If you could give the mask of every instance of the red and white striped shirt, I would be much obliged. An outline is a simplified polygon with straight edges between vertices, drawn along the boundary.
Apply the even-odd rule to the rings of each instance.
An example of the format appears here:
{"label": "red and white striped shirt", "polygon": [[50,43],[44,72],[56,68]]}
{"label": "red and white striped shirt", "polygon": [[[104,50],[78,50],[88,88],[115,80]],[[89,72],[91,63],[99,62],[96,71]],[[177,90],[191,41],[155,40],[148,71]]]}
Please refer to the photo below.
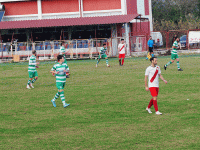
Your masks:
{"label": "red and white striped shirt", "polygon": [[145,76],[148,76],[148,81],[149,79],[148,86],[149,87],[159,87],[159,76],[161,73],[160,67],[159,66],[155,66],[155,67],[150,66],[146,69]]}
{"label": "red and white striped shirt", "polygon": [[119,50],[119,54],[125,54],[125,46],[127,45],[123,44],[119,44],[118,47],[120,51]]}

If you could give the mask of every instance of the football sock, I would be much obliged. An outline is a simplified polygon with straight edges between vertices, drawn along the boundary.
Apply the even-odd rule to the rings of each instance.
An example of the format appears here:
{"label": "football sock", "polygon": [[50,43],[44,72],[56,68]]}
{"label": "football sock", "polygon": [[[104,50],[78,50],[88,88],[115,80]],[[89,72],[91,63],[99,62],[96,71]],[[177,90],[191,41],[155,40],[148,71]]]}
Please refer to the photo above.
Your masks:
{"label": "football sock", "polygon": [[119,65],[121,65],[121,58],[119,61]]}
{"label": "football sock", "polygon": [[122,66],[124,63],[124,59],[122,59]]}
{"label": "football sock", "polygon": [[173,63],[171,61],[169,62],[165,65],[166,67],[171,64]]}
{"label": "football sock", "polygon": [[56,93],[56,94],[53,100],[54,101],[59,98],[60,94],[60,92]]}
{"label": "football sock", "polygon": [[31,83],[31,79],[30,81],[29,79],[27,85],[29,85]]}
{"label": "football sock", "polygon": [[153,99],[151,99],[149,103],[148,108],[152,108],[151,107],[153,104]]}
{"label": "football sock", "polygon": [[60,92],[61,102],[62,100],[63,106],[65,103],[64,91]]}
{"label": "football sock", "polygon": [[108,66],[108,59],[106,59],[106,63]]}
{"label": "football sock", "polygon": [[31,82],[34,83],[37,79],[34,78]]}
{"label": "football sock", "polygon": [[177,62],[177,66],[179,70],[180,69],[180,65],[178,60]]}
{"label": "football sock", "polygon": [[153,103],[156,113],[158,110],[157,100],[153,100]]}
{"label": "football sock", "polygon": [[100,61],[100,59],[97,60],[97,66]]}

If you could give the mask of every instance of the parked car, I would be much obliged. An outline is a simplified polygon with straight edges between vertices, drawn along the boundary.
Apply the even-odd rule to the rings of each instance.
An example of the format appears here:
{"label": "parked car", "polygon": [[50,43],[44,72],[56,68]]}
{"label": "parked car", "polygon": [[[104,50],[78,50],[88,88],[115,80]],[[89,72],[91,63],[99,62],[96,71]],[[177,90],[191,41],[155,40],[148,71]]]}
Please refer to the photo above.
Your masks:
{"label": "parked car", "polygon": [[181,48],[186,48],[186,45],[187,35],[184,35],[180,37],[180,40]]}

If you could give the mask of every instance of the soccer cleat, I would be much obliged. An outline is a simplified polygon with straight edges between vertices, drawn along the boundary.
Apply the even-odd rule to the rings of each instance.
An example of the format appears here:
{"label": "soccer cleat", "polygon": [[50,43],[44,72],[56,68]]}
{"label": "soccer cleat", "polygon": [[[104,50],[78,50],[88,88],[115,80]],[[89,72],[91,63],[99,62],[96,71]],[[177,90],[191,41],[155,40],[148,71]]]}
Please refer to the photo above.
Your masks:
{"label": "soccer cleat", "polygon": [[33,83],[31,83],[29,84],[31,88],[33,88],[35,87],[31,84]]}
{"label": "soccer cleat", "polygon": [[29,85],[26,86],[27,89],[31,89]]}
{"label": "soccer cleat", "polygon": [[96,63],[96,68],[98,66]]}
{"label": "soccer cleat", "polygon": [[165,71],[167,67],[164,65],[164,66]]}
{"label": "soccer cleat", "polygon": [[56,105],[55,101],[51,100],[51,101],[53,105],[53,107],[56,107]]}
{"label": "soccer cleat", "polygon": [[183,71],[180,67],[178,70],[179,71]]}
{"label": "soccer cleat", "polygon": [[162,113],[158,111],[157,110],[156,115],[162,115]]}
{"label": "soccer cleat", "polygon": [[71,104],[69,104],[66,103],[62,106],[65,108]]}
{"label": "soccer cleat", "polygon": [[107,65],[107,67],[110,67],[110,65]]}
{"label": "soccer cleat", "polygon": [[150,108],[147,107],[146,110],[149,112],[147,113],[152,113],[150,109]]}

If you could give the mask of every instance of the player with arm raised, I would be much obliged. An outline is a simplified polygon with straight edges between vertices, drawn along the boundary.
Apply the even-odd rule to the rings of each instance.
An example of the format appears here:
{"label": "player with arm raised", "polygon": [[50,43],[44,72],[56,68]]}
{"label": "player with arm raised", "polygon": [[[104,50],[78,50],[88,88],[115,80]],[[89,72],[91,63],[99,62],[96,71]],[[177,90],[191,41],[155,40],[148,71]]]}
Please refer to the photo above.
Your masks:
{"label": "player with arm raised", "polygon": [[37,65],[40,63],[36,63],[36,52],[34,49],[32,52],[32,55],[29,60],[29,64],[28,68],[29,78],[26,88],[29,89],[34,88],[32,84],[38,79],[38,74],[36,70],[36,68],[39,68]]}
{"label": "player with arm raised", "polygon": [[179,38],[177,37],[174,42],[172,47],[173,49],[171,53],[171,61],[170,61],[165,65],[164,66],[165,71],[167,67],[168,66],[173,63],[176,58],[177,64],[178,71],[183,71],[180,67],[178,54],[177,53],[177,49],[179,48],[178,44],[179,40]]}
{"label": "player with arm raised", "polygon": [[125,54],[125,49],[126,45],[124,39],[121,39],[121,42],[118,46],[119,60],[119,65],[122,66],[123,66],[124,62]]}
{"label": "player with arm raised", "polygon": [[[69,72],[69,67],[68,67],[65,53],[65,44],[64,40],[61,44],[60,50],[59,51],[60,55],[63,55],[64,57],[65,62],[64,60],[64,62],[67,66],[66,70],[67,69]],[[71,74],[67,73],[66,74],[66,78],[69,78],[69,75]]]}
{"label": "player with arm raised", "polygon": [[106,59],[106,61],[107,67],[111,67],[110,66],[108,63],[108,59],[106,53],[107,49],[106,44],[103,44],[103,46],[100,50],[99,55],[96,66],[97,68],[99,61],[100,63],[101,58]]}
{"label": "player with arm raised", "polygon": [[[150,109],[153,104],[156,112],[156,115],[161,115],[163,114],[158,111],[157,98],[159,90],[159,76],[167,85],[167,81],[162,77],[160,68],[161,67],[157,66],[157,58],[155,57],[151,57],[153,58],[150,58],[151,63],[151,67],[150,65],[146,70],[145,75],[145,87],[146,91],[150,91],[150,92],[152,96],[152,98],[149,103],[148,107],[145,109],[150,113],[152,113]],[[147,84],[147,79],[148,81],[148,87]]]}
{"label": "player with arm raised", "polygon": [[50,72],[51,72],[51,73],[56,75],[56,84],[58,91],[55,96],[51,101],[54,107],[56,107],[55,99],[56,100],[60,95],[63,105],[64,108],[70,105],[70,104],[65,103],[64,91],[64,87],[66,82],[66,73],[69,73],[69,70],[67,70],[67,64],[63,62],[65,61],[65,60],[63,55],[58,55],[57,57],[58,63],[54,65]]}

